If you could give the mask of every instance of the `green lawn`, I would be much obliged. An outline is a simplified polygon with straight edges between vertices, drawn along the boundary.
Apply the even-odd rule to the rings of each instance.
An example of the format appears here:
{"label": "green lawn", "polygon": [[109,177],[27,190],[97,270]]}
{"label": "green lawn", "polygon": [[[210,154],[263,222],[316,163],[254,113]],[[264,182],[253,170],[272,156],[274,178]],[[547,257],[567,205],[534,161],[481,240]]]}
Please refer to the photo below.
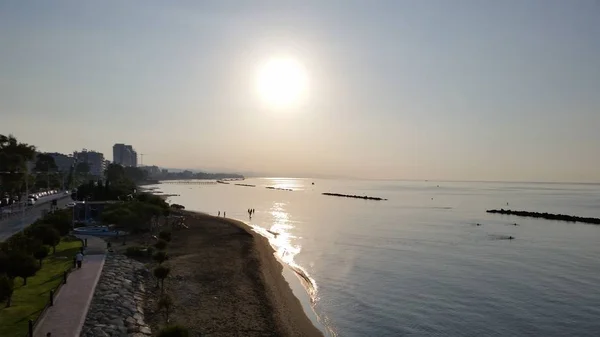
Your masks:
{"label": "green lawn", "polygon": [[62,281],[64,271],[73,264],[73,258],[76,253],[81,247],[81,241],[73,238],[64,238],[56,248],[56,254],[48,256],[43,262],[42,267],[34,277],[28,278],[26,286],[23,286],[23,281],[20,277],[15,279],[15,290],[12,299],[12,304],[10,308],[5,308],[5,303],[0,303],[0,336],[5,337],[22,337],[26,335],[28,323],[29,319],[35,320],[38,316],[49,300],[49,293],[51,289],[55,289]]}

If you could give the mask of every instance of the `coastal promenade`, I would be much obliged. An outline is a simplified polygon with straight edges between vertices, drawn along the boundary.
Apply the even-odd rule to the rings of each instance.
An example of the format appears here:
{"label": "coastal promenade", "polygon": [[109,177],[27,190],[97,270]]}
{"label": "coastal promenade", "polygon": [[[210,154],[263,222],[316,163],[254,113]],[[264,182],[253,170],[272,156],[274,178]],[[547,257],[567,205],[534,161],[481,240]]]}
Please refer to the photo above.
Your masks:
{"label": "coastal promenade", "polygon": [[34,330],[34,337],[45,337],[48,332],[52,333],[52,336],[79,336],[84,322],[99,278],[105,261],[105,249],[106,243],[101,239],[89,236],[76,236],[81,239],[87,239],[88,245],[85,250],[85,256],[81,269],[76,269],[71,272],[68,277],[67,282],[59,291],[54,300],[54,305],[49,308],[37,324]]}

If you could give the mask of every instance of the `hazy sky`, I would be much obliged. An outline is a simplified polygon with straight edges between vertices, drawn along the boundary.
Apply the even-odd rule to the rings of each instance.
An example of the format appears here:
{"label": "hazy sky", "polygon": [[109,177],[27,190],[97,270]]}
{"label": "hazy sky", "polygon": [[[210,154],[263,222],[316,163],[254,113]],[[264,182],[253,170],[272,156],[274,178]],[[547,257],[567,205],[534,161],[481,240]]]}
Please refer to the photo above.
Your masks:
{"label": "hazy sky", "polygon": [[[130,143],[144,155],[144,164],[174,167],[290,175],[320,174],[370,178],[569,181],[600,181],[600,2],[592,0],[489,1],[481,0],[347,1],[26,1],[0,1],[0,134],[10,133],[44,151],[70,152],[83,148],[98,150],[111,160],[114,142]],[[272,108],[258,97],[254,83],[258,66],[276,55],[293,58],[305,66],[309,80],[309,96],[291,108]]]}

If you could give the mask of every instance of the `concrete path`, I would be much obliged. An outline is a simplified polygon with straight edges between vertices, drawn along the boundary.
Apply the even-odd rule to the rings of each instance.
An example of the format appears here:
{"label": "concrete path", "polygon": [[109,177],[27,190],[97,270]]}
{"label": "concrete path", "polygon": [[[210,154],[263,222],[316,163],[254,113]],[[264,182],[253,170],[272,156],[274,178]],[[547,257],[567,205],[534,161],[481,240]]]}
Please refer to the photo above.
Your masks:
{"label": "concrete path", "polygon": [[68,275],[67,284],[63,285],[56,296],[54,302],[54,306],[50,307],[38,323],[34,331],[34,337],[45,337],[48,332],[52,332],[52,336],[64,336],[75,337],[79,336],[89,308],[94,292],[97,283],[104,265],[105,257],[105,241],[96,237],[86,236],[77,236],[82,239],[88,238],[88,245],[81,269],[74,270]]}

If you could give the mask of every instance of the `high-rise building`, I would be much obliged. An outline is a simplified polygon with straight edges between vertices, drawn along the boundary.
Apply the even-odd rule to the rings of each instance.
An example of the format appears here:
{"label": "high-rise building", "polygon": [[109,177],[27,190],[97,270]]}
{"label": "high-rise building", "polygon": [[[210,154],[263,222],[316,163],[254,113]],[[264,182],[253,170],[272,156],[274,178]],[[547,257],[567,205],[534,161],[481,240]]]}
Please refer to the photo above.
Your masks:
{"label": "high-rise building", "polygon": [[90,168],[90,174],[99,177],[104,177],[104,170],[106,169],[105,164],[104,155],[101,153],[93,151],[89,151],[84,149],[80,152],[74,152],[73,156],[78,164],[84,162],[88,164]]}
{"label": "high-rise building", "polygon": [[128,166],[137,167],[137,153],[131,145],[122,144],[118,143],[113,146],[113,162],[120,165],[124,166]]}

